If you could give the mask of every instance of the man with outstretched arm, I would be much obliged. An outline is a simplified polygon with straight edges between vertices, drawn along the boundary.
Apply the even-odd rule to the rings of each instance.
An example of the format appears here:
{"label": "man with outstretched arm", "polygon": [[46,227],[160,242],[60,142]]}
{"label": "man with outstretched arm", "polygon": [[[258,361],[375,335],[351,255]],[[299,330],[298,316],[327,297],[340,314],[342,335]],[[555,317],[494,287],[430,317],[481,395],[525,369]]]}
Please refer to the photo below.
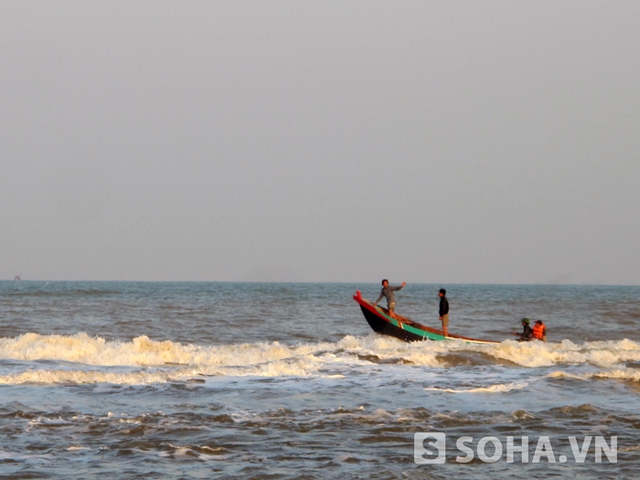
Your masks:
{"label": "man with outstretched arm", "polygon": [[391,317],[397,320],[397,318],[394,312],[395,311],[396,303],[394,292],[402,289],[406,284],[404,281],[400,286],[390,286],[387,279],[382,279],[382,289],[380,295],[377,300],[373,303],[374,307],[384,296],[387,300],[388,310]]}

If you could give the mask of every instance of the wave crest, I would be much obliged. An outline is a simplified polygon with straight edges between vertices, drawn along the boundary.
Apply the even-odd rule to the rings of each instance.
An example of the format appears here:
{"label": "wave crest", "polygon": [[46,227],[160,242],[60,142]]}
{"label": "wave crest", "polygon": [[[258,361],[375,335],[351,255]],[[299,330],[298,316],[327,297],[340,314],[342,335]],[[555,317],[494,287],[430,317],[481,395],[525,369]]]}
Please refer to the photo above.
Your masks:
{"label": "wave crest", "polygon": [[[532,368],[566,364],[589,364],[610,369],[625,368],[624,362],[640,361],[640,345],[630,340],[593,342],[576,345],[569,341],[558,343],[544,343],[538,342],[520,343],[510,340],[490,345],[467,344],[460,341],[407,343],[391,338],[372,334],[366,337],[347,336],[335,343],[322,342],[287,345],[276,342],[267,342],[221,345],[183,344],[169,340],[157,341],[143,335],[128,341],[111,341],[81,333],[74,335],[44,335],[28,333],[18,337],[0,339],[0,360],[66,362],[87,366],[141,368],[154,371],[116,373],[108,372],[93,377],[83,367],[74,373],[64,368],[56,370],[40,370],[0,376],[0,383],[43,382],[89,382],[138,383],[163,382],[170,378],[201,374],[212,376],[299,376],[318,375],[337,378],[354,369],[366,370],[376,364],[409,365],[431,368],[451,367],[452,361],[456,364],[485,365],[506,362],[513,365]],[[633,380],[638,380],[628,372],[621,376],[628,375]]]}

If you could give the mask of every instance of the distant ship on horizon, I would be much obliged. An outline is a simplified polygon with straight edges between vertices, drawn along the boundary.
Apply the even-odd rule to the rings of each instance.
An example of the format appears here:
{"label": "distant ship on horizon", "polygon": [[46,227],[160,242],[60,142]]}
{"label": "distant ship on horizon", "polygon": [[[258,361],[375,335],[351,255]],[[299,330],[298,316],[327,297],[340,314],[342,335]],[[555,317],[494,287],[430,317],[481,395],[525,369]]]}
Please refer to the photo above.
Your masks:
{"label": "distant ship on horizon", "polygon": [[17,275],[14,277],[14,281],[21,281],[21,275]]}

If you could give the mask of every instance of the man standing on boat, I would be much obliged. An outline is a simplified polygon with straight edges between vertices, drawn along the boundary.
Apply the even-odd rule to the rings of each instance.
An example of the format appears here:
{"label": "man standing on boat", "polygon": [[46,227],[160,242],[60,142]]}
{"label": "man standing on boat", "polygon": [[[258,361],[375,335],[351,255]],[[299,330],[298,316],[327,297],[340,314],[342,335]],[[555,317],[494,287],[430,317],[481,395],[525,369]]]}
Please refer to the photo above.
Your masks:
{"label": "man standing on boat", "polygon": [[380,295],[377,300],[373,303],[374,307],[384,296],[387,300],[389,314],[392,318],[397,319],[394,312],[395,311],[396,303],[394,292],[402,289],[406,284],[404,281],[400,286],[390,286],[387,279],[382,279],[382,289]]}
{"label": "man standing on boat", "polygon": [[449,313],[449,303],[446,297],[446,289],[440,289],[439,292],[440,301],[439,306],[439,318],[442,323],[442,329],[445,337],[449,336],[448,335]]}

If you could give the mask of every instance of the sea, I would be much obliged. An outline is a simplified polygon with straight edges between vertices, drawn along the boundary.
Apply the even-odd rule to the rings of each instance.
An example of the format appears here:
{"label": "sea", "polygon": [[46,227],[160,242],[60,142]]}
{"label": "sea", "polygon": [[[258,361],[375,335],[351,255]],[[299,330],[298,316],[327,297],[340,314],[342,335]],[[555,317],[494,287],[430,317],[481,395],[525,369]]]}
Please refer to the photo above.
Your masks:
{"label": "sea", "polygon": [[[408,343],[373,333],[353,297],[358,289],[366,299],[377,299],[381,286],[373,283],[86,282],[38,281],[0,281],[0,478],[21,479],[75,478],[162,479],[467,479],[631,479],[640,477],[640,286],[409,284],[398,294],[397,313],[438,328],[438,289],[446,287],[451,308],[450,332],[500,343],[474,344],[456,340]],[[544,320],[548,342],[518,342],[512,332],[520,331],[522,317]]]}

